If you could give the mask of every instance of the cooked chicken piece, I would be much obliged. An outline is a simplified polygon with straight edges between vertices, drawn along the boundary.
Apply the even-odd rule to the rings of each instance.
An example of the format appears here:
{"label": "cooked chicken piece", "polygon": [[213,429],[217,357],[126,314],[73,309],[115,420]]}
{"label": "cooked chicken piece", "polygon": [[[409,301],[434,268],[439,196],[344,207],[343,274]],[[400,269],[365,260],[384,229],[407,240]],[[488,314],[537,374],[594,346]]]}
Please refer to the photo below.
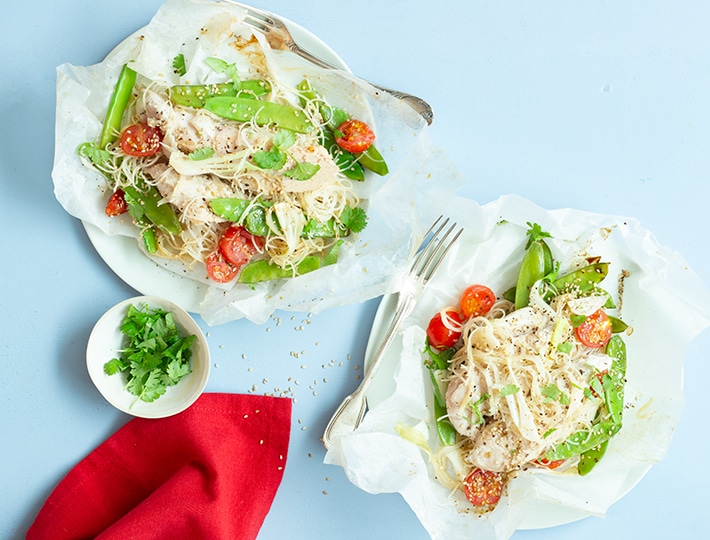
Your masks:
{"label": "cooked chicken piece", "polygon": [[188,154],[201,148],[209,147],[213,149],[216,155],[229,154],[244,146],[246,142],[237,124],[218,121],[209,113],[201,109],[194,109],[183,107],[174,107],[166,96],[150,90],[145,91],[143,98],[141,115],[145,116],[147,122],[160,128],[163,134],[163,143],[165,149],[177,149],[184,153]]}
{"label": "cooked chicken piece", "polygon": [[459,433],[468,437],[474,437],[477,432],[483,424],[483,416],[489,412],[489,407],[486,399],[482,399],[488,390],[485,379],[477,371],[469,374],[464,378],[456,376],[450,380],[446,394],[446,403],[449,420]]}
{"label": "cooked chicken piece", "polygon": [[174,205],[182,211],[183,218],[198,222],[221,222],[225,221],[210,210],[208,203],[212,198],[221,197],[232,197],[239,196],[228,186],[211,175],[201,175],[187,176],[179,174],[173,169],[165,164],[159,163],[146,168],[146,173],[152,178],[165,201]]}
{"label": "cooked chicken piece", "polygon": [[521,465],[538,457],[542,451],[542,444],[523,440],[513,429],[509,429],[502,420],[496,420],[488,423],[479,431],[473,442],[473,447],[465,457],[466,462],[482,469],[497,472],[504,472],[513,470]]}

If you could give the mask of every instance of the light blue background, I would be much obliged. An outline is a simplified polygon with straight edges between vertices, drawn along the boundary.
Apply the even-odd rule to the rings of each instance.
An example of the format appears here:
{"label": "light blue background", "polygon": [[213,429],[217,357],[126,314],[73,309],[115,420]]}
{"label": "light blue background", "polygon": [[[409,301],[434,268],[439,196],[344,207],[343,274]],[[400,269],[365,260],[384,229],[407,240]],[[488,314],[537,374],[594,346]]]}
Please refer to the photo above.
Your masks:
{"label": "light blue background", "polygon": [[[323,39],[362,77],[419,95],[432,103],[436,117],[430,133],[468,180],[463,192],[483,204],[513,191],[547,208],[567,207],[635,217],[663,243],[679,251],[706,283],[710,282],[710,259],[707,248],[710,165],[710,4],[702,1],[567,1],[505,2],[460,0],[445,2],[361,0],[357,2],[254,0],[253,4],[285,15]],[[84,365],[84,351],[91,327],[108,307],[137,293],[113,274],[94,251],[78,221],[66,214],[53,197],[51,177],[54,138],[55,66],[65,62],[81,65],[97,63],[123,38],[148,22],[160,0],[6,2],[0,21],[0,50],[3,54],[0,82],[0,210],[3,290],[0,301],[0,538],[21,539],[45,499],[71,467],[130,418],[109,407],[91,384]],[[242,320],[207,330],[215,364],[207,391],[247,392],[256,384],[258,394],[291,387],[296,397],[288,468],[259,538],[425,539],[427,534],[399,495],[369,495],[352,486],[339,468],[324,465],[320,436],[334,406],[355,386],[378,299],[316,315],[283,313],[261,328]],[[666,458],[602,519],[593,518],[548,530],[516,532],[515,539],[705,538],[710,408],[707,397],[710,336],[706,331],[688,349],[685,367],[686,407]]]}

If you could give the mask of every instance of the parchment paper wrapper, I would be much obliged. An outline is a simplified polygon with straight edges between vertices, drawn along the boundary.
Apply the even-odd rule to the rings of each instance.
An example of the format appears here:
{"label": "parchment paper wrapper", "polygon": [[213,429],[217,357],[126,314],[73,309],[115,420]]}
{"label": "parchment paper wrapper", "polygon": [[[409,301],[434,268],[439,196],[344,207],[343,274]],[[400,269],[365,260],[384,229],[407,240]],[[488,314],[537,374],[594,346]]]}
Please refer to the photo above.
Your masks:
{"label": "parchment paper wrapper", "polygon": [[[277,79],[294,85],[307,77],[316,89],[332,103],[371,123],[377,134],[376,144],[387,161],[391,173],[384,178],[371,174],[365,182],[356,186],[369,216],[367,229],[344,244],[338,264],[294,279],[262,283],[253,288],[241,285],[225,287],[207,281],[202,264],[189,269],[181,265],[156,258],[154,262],[170,272],[188,276],[208,290],[198,309],[208,324],[218,324],[242,317],[261,323],[276,309],[318,312],[333,306],[364,301],[395,290],[398,275],[429,224],[441,213],[462,182],[460,174],[445,155],[428,137],[425,121],[409,107],[346,72],[319,69],[288,52],[272,51],[258,32],[255,37]],[[243,9],[227,2],[200,0],[169,0],[159,10],[151,22],[123,42],[99,64],[82,68],[66,64],[58,66],[56,142],[53,176],[56,198],[71,215],[97,227],[106,235],[138,236],[138,230],[126,219],[107,218],[103,211],[108,195],[106,182],[100,174],[83,164],[77,154],[78,145],[98,139],[108,103],[122,65],[127,62],[140,74],[165,84],[223,81],[204,64],[204,58],[214,56],[236,64],[245,78],[251,67],[233,44],[236,34],[249,41],[253,33],[242,21]],[[172,61],[179,52],[186,56],[188,73],[181,80],[174,72]],[[334,54],[312,35],[305,33],[316,54]]]}
{"label": "parchment paper wrapper", "polygon": [[[710,292],[678,254],[661,245],[633,219],[593,214],[571,209],[547,211],[517,196],[506,196],[483,207],[458,197],[447,212],[465,226],[465,232],[423,295],[401,332],[368,394],[370,409],[357,432],[335,441],[325,457],[327,463],[341,465],[352,483],[371,493],[400,492],[434,539],[506,539],[517,529],[554,526],[590,515],[600,516],[639,481],[651,465],[664,457],[683,405],[682,384],[683,359],[689,342],[710,324]],[[460,492],[452,494],[435,480],[426,453],[394,432],[399,421],[425,432],[432,450],[439,446],[433,426],[431,384],[423,366],[424,327],[439,308],[456,304],[461,291],[469,284],[484,283],[500,294],[515,282],[525,243],[528,221],[538,223],[555,237],[548,241],[555,257],[565,268],[589,255],[599,255],[612,265],[603,286],[618,300],[617,280],[621,271],[628,271],[621,300],[621,316],[634,330],[626,339],[628,355],[626,403],[623,428],[610,443],[605,457],[588,477],[537,470],[522,471],[509,485],[496,510],[480,517],[472,513]]]}

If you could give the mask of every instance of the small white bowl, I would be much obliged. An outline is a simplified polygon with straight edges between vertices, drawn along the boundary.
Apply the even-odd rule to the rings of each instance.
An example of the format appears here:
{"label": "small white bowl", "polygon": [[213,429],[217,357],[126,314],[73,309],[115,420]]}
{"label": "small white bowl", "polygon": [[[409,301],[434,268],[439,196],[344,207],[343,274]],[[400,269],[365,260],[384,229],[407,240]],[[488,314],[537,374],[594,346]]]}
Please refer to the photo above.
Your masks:
{"label": "small white bowl", "polygon": [[[210,373],[210,351],[204,335],[197,323],[187,312],[172,302],[153,296],[138,296],[121,302],[110,309],[98,320],[90,335],[87,346],[87,365],[89,374],[94,384],[107,401],[119,410],[134,416],[146,418],[161,418],[176,414],[184,410],[197,400],[205,388]],[[197,338],[192,346],[192,355],[190,361],[192,371],[175,385],[168,387],[166,392],[156,400],[150,403],[142,401],[125,389],[126,379],[122,374],[108,375],[104,374],[104,364],[119,355],[119,351],[125,343],[125,337],[120,328],[130,304],[142,309],[145,305],[153,309],[162,309],[173,313],[175,320],[183,335],[195,334]]]}

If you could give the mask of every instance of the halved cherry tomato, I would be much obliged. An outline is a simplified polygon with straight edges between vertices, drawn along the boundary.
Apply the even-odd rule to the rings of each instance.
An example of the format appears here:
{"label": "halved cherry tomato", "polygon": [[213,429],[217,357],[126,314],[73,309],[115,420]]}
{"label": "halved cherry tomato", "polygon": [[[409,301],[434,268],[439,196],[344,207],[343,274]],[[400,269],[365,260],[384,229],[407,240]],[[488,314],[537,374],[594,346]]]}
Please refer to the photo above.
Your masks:
{"label": "halved cherry tomato", "polygon": [[476,467],[466,478],[463,483],[463,490],[466,497],[471,504],[477,507],[488,506],[493,506],[497,504],[502,495],[504,484],[503,476],[499,473],[485,470]]}
{"label": "halved cherry tomato", "polygon": [[338,145],[346,151],[358,153],[363,152],[369,148],[375,139],[375,135],[372,129],[363,121],[351,119],[344,122],[337,128],[335,140]]}
{"label": "halved cherry tomato", "polygon": [[463,322],[459,313],[452,310],[445,312],[448,325],[443,321],[441,312],[438,312],[430,321],[426,331],[430,346],[436,349],[441,350],[454,346],[462,334],[459,330],[455,330],[454,328],[460,329],[461,323]]}
{"label": "halved cherry tomato", "polygon": [[239,268],[232,265],[224,259],[223,255],[218,251],[214,251],[205,259],[205,263],[208,275],[213,281],[220,283],[227,283],[233,280],[239,273]]}
{"label": "halved cherry tomato", "polygon": [[134,124],[126,128],[121,134],[120,145],[124,153],[131,156],[138,157],[152,156],[159,152],[163,136],[159,128],[150,126],[149,123],[145,123]]}
{"label": "halved cherry tomato", "polygon": [[461,310],[464,317],[467,318],[482,316],[489,312],[495,303],[496,299],[495,293],[489,288],[483,285],[471,285],[463,291],[460,302]]}
{"label": "halved cherry tomato", "polygon": [[223,256],[227,262],[239,268],[248,262],[257,252],[263,248],[264,242],[262,237],[252,235],[244,227],[238,226],[230,226],[223,234],[219,241],[218,246],[219,251]]}
{"label": "halved cherry tomato", "polygon": [[596,348],[600,348],[606,345],[612,337],[612,325],[610,319],[603,310],[600,309],[587,317],[579,326],[575,328],[575,333],[580,342],[589,347]]}
{"label": "halved cherry tomato", "polygon": [[105,212],[107,216],[117,216],[124,213],[128,210],[128,206],[125,199],[125,195],[123,191],[119,188],[114,192],[108,200],[105,208]]}
{"label": "halved cherry tomato", "polygon": [[533,462],[535,465],[549,469],[555,469],[562,465],[565,460],[549,460],[544,458],[540,458]]}

